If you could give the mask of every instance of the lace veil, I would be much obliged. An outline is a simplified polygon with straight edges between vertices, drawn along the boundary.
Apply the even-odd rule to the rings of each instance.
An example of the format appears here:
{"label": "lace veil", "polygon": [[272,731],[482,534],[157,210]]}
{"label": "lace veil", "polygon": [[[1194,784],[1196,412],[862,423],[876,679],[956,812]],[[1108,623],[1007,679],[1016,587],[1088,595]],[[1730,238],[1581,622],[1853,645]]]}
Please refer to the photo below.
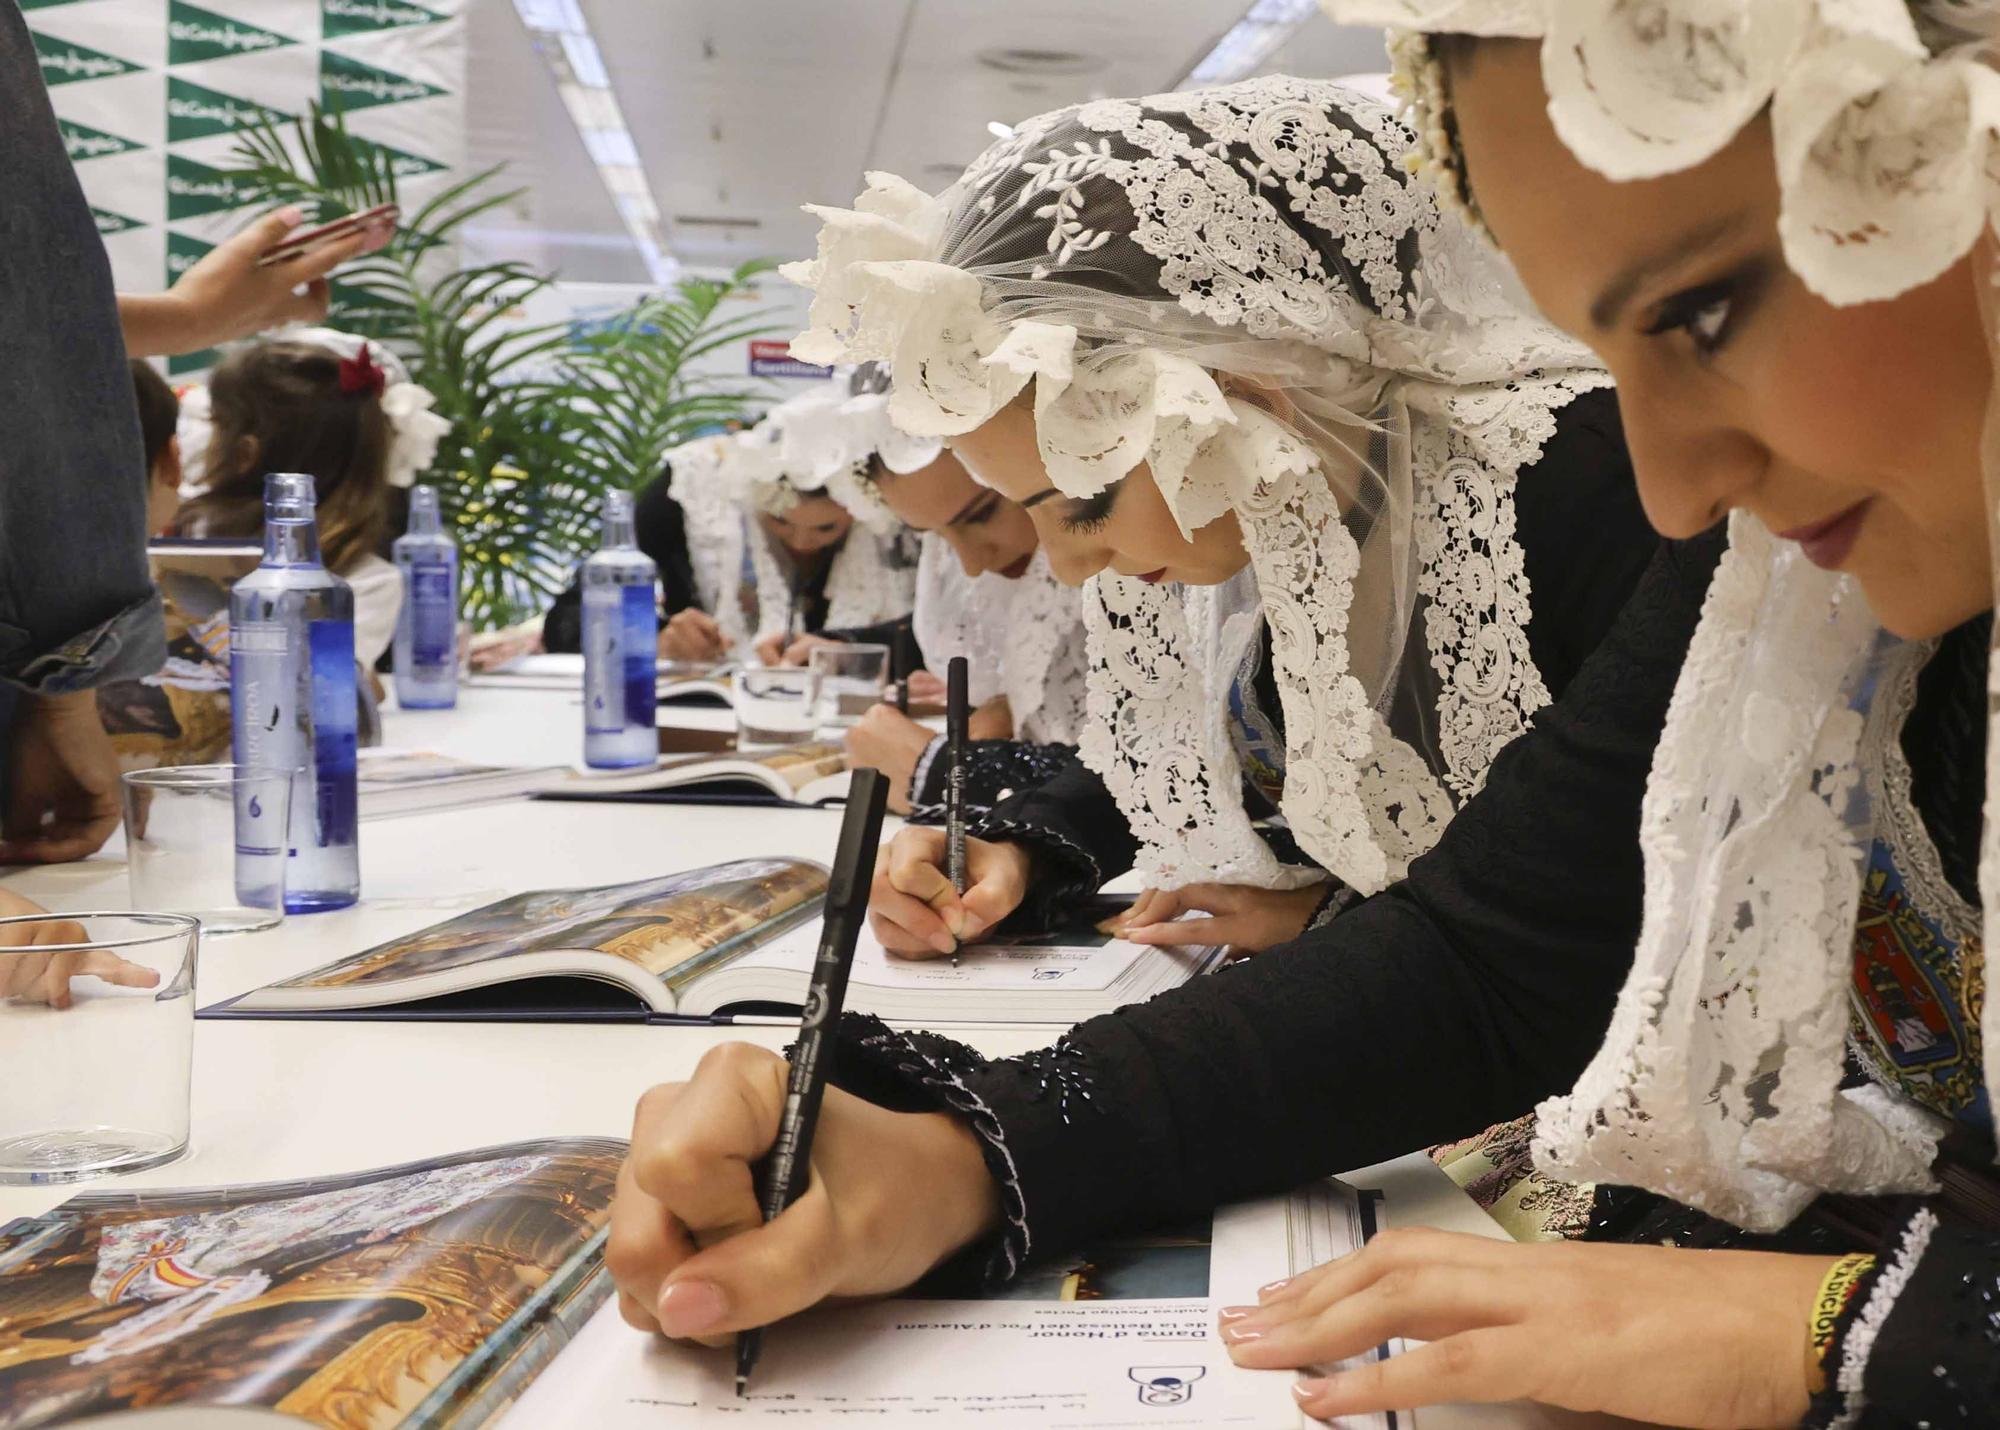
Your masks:
{"label": "lace veil", "polygon": [[[812,391],[781,403],[749,430],[697,439],[665,454],[672,473],[668,492],[683,508],[699,595],[735,646],[787,628],[792,619],[790,582],[779,554],[753,515],[788,511],[806,495],[829,496],[854,518],[854,528],[833,559],[826,586],[829,629],[845,629],[888,621],[909,614],[914,597],[914,572],[900,524],[881,499],[869,474],[881,440],[914,469],[934,459],[939,447],[894,434],[879,414],[883,398],[852,397],[843,381],[825,392]],[[746,592],[745,575],[754,578],[754,590]]]}
{"label": "lace veil", "polygon": [[[1184,533],[1234,512],[1251,559],[1255,585],[1181,591],[1104,572],[1086,587],[1090,711],[1081,748],[1132,820],[1146,877],[1163,888],[1210,878],[1280,887],[1319,877],[1278,863],[1241,808],[1241,773],[1222,722],[1237,659],[1268,622],[1287,733],[1286,821],[1324,868],[1366,892],[1397,878],[1547,696],[1525,645],[1528,592],[1512,530],[1512,480],[1553,430],[1556,409],[1603,378],[1583,351],[1528,314],[1504,272],[1397,165],[1413,138],[1384,108],[1329,84],[1278,77],[1178,95],[1091,102],[1026,121],[936,198],[891,175],[873,174],[853,210],[825,209],[817,259],[786,271],[814,292],[810,329],[792,345],[808,361],[887,360],[895,377],[888,412],[903,431],[946,438],[973,430],[1016,399],[1032,403],[1041,457],[1060,491],[1087,498],[1146,464]],[[1422,684],[1435,723],[1406,744],[1383,719],[1402,680]],[[1420,641],[1404,646],[1420,604]]]}
{"label": "lace veil", "polygon": [[969,696],[975,706],[1000,695],[1007,697],[1018,739],[1034,743],[1077,744],[1085,724],[1085,668],[1082,612],[1077,591],[1058,582],[1044,552],[1038,552],[1022,577],[1013,580],[992,572],[969,578],[948,544],[934,533],[924,536],[918,565],[914,633],[930,670],[942,672],[954,655],[968,658]]}
{"label": "lace veil", "polygon": [[[1783,1226],[1819,1192],[1928,1191],[1938,1128],[1929,1116],[1873,1087],[1842,1092],[1855,923],[1880,747],[1862,738],[1891,647],[1852,578],[1820,571],[1739,512],[1674,697],[1644,800],[1645,916],[1635,962],[1603,1046],[1572,1092],[1539,1108],[1537,1163],[1567,1177],[1640,1185],[1760,1231]],[[1578,160],[1614,178],[1664,173],[1702,161],[1768,106],[1773,125],[1787,259],[1809,287],[1836,304],[1886,299],[1935,278],[1967,254],[1991,220],[1996,78],[1973,41],[1992,35],[1997,7],[1985,0],[1908,4],[1898,0],[1672,0],[1641,7],[1604,0],[1478,4],[1328,0],[1335,18],[1477,34],[1541,35],[1551,117]],[[1456,183],[1444,89],[1421,35],[1398,42],[1431,164]],[[2000,766],[1990,763],[1980,874],[1985,949],[2000,948],[2000,856],[1992,804]],[[1987,999],[1980,1016],[1988,1097],[2000,1106],[2000,1000]],[[2000,507],[1992,451],[1986,459],[1989,519]],[[2000,761],[2000,732],[1989,725],[1989,762]]]}

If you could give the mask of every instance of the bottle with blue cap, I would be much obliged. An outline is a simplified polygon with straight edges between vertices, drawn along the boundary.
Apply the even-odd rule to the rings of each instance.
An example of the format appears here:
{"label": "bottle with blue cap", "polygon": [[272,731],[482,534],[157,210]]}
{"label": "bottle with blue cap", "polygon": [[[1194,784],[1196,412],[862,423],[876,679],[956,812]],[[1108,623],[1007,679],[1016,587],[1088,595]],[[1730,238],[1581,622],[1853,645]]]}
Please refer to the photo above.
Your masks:
{"label": "bottle with blue cap", "polygon": [[657,570],[654,562],[636,548],[632,493],[617,489],[606,494],[601,508],[602,548],[584,562],[581,574],[581,637],[584,655],[585,763],[593,768],[630,768],[656,764],[659,754],[656,714],[656,668],[658,637]]}
{"label": "bottle with blue cap", "polygon": [[393,671],[398,705],[404,709],[454,708],[457,700],[458,550],[443,531],[437,490],[429,485],[416,485],[411,492],[407,533],[393,542],[393,558],[403,577],[403,600],[393,647]]}
{"label": "bottle with blue cap", "polygon": [[287,913],[307,913],[349,906],[358,900],[357,698],[353,592],[346,582],[323,566],[317,530],[314,482],[310,475],[273,473],[266,477],[264,553],[260,567],[238,580],[230,596],[230,642],[234,759],[238,765],[291,770],[293,779],[285,896]]}

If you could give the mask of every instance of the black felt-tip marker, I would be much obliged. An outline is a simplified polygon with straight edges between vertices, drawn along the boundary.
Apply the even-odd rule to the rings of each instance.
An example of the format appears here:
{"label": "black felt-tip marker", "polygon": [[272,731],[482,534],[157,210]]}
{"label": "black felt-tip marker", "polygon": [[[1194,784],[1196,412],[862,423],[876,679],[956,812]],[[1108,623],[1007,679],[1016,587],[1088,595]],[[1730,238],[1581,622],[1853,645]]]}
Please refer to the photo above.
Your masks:
{"label": "black felt-tip marker", "polygon": [[[948,762],[946,797],[947,873],[956,894],[962,898],[969,886],[966,844],[966,815],[965,794],[969,712],[969,670],[966,657],[951,658],[948,666],[946,732]],[[955,967],[960,960],[956,944],[951,957]]]}
{"label": "black felt-tip marker", "polygon": [[[833,1057],[832,1035],[842,1010],[857,942],[865,921],[888,792],[887,780],[879,771],[863,768],[853,774],[826,897],[822,932],[802,1015],[799,1038],[793,1053],[779,1130],[771,1151],[758,1170],[764,1221],[772,1221],[799,1198],[809,1185],[811,1147]],[[761,1349],[761,1331],[752,1327],[737,1338],[736,1394],[744,1397]]]}

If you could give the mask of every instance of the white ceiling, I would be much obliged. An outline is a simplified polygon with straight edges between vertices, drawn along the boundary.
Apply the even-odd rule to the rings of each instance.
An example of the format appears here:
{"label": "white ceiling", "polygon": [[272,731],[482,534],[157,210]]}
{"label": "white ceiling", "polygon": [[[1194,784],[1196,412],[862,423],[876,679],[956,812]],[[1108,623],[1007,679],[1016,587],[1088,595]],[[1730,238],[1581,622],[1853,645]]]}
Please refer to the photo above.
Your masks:
{"label": "white ceiling", "polygon": [[[1245,9],[1249,0],[582,0],[664,217],[669,251],[692,267],[728,266],[752,257],[809,255],[815,227],[800,203],[846,204],[858,191],[864,169],[888,169],[928,189],[941,188],[990,142],[989,121],[1008,122],[1094,96],[1145,94],[1172,86]],[[471,0],[468,117],[473,161],[508,164],[508,182],[525,190],[518,203],[481,225],[472,242],[486,256],[518,257],[574,280],[644,282],[647,276],[555,92],[553,82],[509,0]],[[1380,36],[1313,17],[1266,69],[1329,77],[1385,67]],[[981,57],[1013,49],[1081,56],[1071,73],[1009,73]],[[739,227],[689,222],[704,218],[754,221]]]}

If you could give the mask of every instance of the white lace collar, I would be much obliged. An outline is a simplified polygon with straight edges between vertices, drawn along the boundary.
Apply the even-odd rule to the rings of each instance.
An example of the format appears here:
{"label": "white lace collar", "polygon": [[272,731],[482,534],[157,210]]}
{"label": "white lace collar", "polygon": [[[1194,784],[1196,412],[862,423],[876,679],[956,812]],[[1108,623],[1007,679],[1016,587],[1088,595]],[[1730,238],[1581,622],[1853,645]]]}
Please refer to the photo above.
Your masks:
{"label": "white lace collar", "polygon": [[1008,699],[1017,739],[1037,743],[1075,744],[1083,722],[1082,602],[1078,591],[1057,582],[1044,552],[1037,551],[1026,572],[1014,581],[993,572],[969,579],[948,544],[934,532],[924,536],[918,566],[914,632],[929,670],[943,672],[952,656],[966,656],[971,677],[970,697],[975,706],[1000,695]]}
{"label": "white lace collar", "polygon": [[[1647,788],[1640,829],[1646,876],[1645,916],[1637,955],[1602,1047],[1571,1093],[1539,1108],[1537,1164],[1564,1177],[1643,1186],[1756,1230],[1781,1228],[1822,1190],[1862,1194],[1929,1190],[1937,1122],[1876,1088],[1841,1093],[1854,931],[1871,821],[1862,740],[1866,704],[1880,688],[1886,642],[1852,579],[1822,572],[1739,513],[1679,679]],[[2000,1000],[1989,1000],[1981,1023],[1985,1038],[2000,1041]]]}

